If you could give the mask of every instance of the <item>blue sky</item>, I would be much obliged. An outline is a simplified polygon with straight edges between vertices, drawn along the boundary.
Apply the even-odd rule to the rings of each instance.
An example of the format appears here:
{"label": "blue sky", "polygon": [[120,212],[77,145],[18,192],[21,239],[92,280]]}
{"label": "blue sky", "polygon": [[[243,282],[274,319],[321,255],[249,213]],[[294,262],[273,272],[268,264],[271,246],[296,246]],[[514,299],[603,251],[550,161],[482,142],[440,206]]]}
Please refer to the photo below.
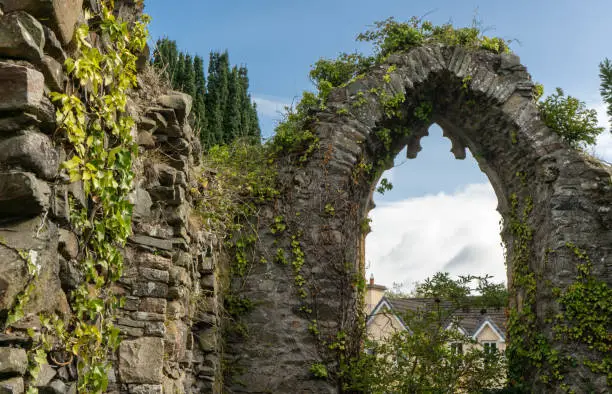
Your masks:
{"label": "blue sky", "polygon": [[[263,0],[183,1],[146,0],[146,11],[153,19],[150,29],[152,39],[166,36],[175,40],[183,50],[206,56],[212,50],[229,50],[231,63],[248,65],[252,94],[258,103],[264,137],[271,134],[284,104],[289,104],[305,90],[314,89],[308,78],[309,67],[320,57],[335,57],[339,52],[368,51],[370,46],[355,42],[355,36],[376,21],[392,16],[399,20],[429,14],[426,18],[437,24],[451,22],[457,26],[470,25],[475,16],[487,33],[514,41],[511,46],[536,81],[543,83],[549,94],[558,85],[605,114],[599,95],[598,64],[605,57],[612,57],[612,25],[609,21],[612,14],[612,0],[516,0],[512,1],[404,0]],[[492,210],[496,203],[486,179],[470,156],[464,161],[456,161],[449,152],[450,143],[441,137],[441,131],[434,126],[430,136],[422,139],[423,149],[418,159],[404,163],[390,173],[395,190],[375,199],[379,207],[372,212],[374,233],[368,237],[368,258],[371,270],[383,284],[390,285],[392,281],[413,282],[442,269],[454,272],[493,273],[502,280],[504,270],[498,233],[498,217]],[[612,138],[607,130],[596,151],[598,156],[612,162]],[[417,254],[415,245],[430,246]],[[421,222],[414,224],[414,217],[421,217]],[[399,156],[396,163],[405,161]]]}

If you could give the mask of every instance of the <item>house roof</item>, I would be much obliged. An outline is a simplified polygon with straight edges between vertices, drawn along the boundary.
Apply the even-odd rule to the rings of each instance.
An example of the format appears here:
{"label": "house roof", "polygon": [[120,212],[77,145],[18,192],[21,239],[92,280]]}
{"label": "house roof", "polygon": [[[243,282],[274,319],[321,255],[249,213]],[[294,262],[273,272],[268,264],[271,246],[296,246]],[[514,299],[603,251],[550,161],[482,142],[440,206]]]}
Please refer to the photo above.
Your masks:
{"label": "house roof", "polygon": [[[486,325],[490,325],[505,342],[506,332],[506,317],[505,308],[472,306],[470,307],[458,308],[450,301],[439,302],[440,307],[452,312],[449,318],[449,326],[452,322],[452,319],[457,319],[459,327],[469,336],[474,336],[480,332]],[[395,314],[406,328],[406,324],[401,317],[410,312],[415,312],[419,310],[430,310],[436,307],[437,301],[432,298],[391,298],[383,297],[368,317],[368,323],[373,316],[381,311],[384,305]]]}

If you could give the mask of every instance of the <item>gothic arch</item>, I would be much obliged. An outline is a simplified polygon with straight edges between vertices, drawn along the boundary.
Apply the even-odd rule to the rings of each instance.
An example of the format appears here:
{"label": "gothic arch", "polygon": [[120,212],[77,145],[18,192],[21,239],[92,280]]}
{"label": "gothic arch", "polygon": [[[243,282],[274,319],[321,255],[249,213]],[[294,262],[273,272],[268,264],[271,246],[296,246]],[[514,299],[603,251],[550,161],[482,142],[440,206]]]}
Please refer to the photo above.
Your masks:
{"label": "gothic arch", "polygon": [[[286,186],[280,203],[268,211],[267,220],[282,214],[306,257],[301,274],[306,280],[306,297],[298,297],[291,270],[272,261],[255,266],[242,292],[258,305],[247,320],[251,335],[242,343],[233,345],[233,353],[240,353],[246,368],[236,377],[249,383],[245,393],[262,391],[335,392],[334,383],[313,380],[308,372],[309,366],[324,357],[327,351],[306,329],[313,319],[317,319],[321,338],[334,338],[339,330],[348,333],[347,347],[358,349],[360,341],[350,334],[358,333],[361,322],[356,279],[364,273],[360,253],[363,239],[363,221],[371,207],[371,194],[382,171],[392,165],[393,158],[406,146],[409,157],[416,157],[420,147],[419,141],[433,122],[439,124],[452,142],[454,157],[463,158],[468,147],[493,185],[504,224],[501,236],[507,248],[508,279],[511,291],[510,305],[514,328],[510,328],[511,370],[535,392],[561,392],[562,384],[580,393],[590,388],[603,393],[607,386],[605,375],[595,373],[581,362],[586,359],[598,360],[602,356],[581,342],[555,337],[555,316],[564,312],[556,297],[578,279],[578,250],[588,255],[592,264],[591,274],[609,287],[612,281],[612,169],[568,146],[540,120],[532,95],[533,81],[516,55],[466,50],[459,47],[428,46],[392,56],[346,86],[334,89],[327,100],[327,107],[316,114],[317,121],[310,127],[319,139],[319,149],[305,162],[281,166],[281,178]],[[549,379],[557,367],[545,361],[540,366],[531,353],[537,341],[544,341],[555,351],[580,361],[564,371],[563,380]],[[280,242],[262,225],[260,233],[263,253],[277,250]]]}

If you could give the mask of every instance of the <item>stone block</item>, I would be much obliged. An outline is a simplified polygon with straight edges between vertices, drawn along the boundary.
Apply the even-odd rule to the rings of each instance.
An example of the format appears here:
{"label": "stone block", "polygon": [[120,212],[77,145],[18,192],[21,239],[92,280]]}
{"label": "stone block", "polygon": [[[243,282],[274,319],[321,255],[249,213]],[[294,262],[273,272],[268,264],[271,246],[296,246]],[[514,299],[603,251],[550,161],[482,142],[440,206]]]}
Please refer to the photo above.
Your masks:
{"label": "stone block", "polygon": [[147,253],[137,253],[132,258],[134,263],[140,266],[144,267],[148,267],[163,270],[168,270],[171,265],[171,259],[157,254]]}
{"label": "stone block", "polygon": [[133,243],[151,247],[153,248],[166,250],[171,251],[172,249],[172,241],[170,240],[161,239],[142,235],[135,234],[128,239]]}
{"label": "stone block", "polygon": [[33,381],[34,386],[38,387],[47,386],[53,379],[57,374],[55,370],[51,365],[47,364],[43,364],[40,366],[40,370],[34,382]]}
{"label": "stone block", "polygon": [[28,364],[28,360],[26,350],[19,348],[0,348],[0,375],[6,376],[15,375],[24,375],[27,369]]}
{"label": "stone block", "polygon": [[174,109],[178,121],[183,124],[185,120],[191,112],[193,100],[191,96],[187,94],[180,92],[173,91],[171,94],[165,95],[158,98],[158,104],[168,108]]}
{"label": "stone block", "polygon": [[63,257],[69,260],[77,258],[79,245],[78,244],[78,240],[76,236],[73,232],[63,229],[59,229],[59,239],[58,250]]}
{"label": "stone block", "polygon": [[156,384],[154,385],[130,385],[129,389],[129,393],[132,394],[161,394],[163,393],[163,389],[161,384]]}
{"label": "stone block", "polygon": [[162,298],[143,298],[140,302],[138,310],[144,312],[149,312],[159,314],[165,314],[167,309],[167,300]]}
{"label": "stone block", "polygon": [[146,321],[150,322],[152,321],[163,322],[165,319],[165,315],[163,314],[149,312],[137,311],[131,314],[132,318],[139,321]]}
{"label": "stone block", "polygon": [[35,131],[25,131],[20,134],[0,141],[0,165],[9,168],[16,166],[24,170],[33,172],[39,177],[46,180],[54,180],[58,173],[59,163],[59,158],[50,138],[46,135]]}
{"label": "stone block", "polygon": [[164,270],[153,269],[153,268],[140,267],[139,269],[140,277],[141,279],[158,282],[167,283],[169,282],[169,272]]}
{"label": "stone block", "polygon": [[125,303],[123,307],[124,310],[130,311],[134,311],[138,310],[141,304],[141,299],[137,297],[128,296],[126,297],[125,298]]}
{"label": "stone block", "polygon": [[119,374],[122,382],[130,384],[161,384],[163,376],[162,372],[164,353],[164,344],[162,338],[145,337],[132,340],[124,340],[119,347]]}
{"label": "stone block", "polygon": [[30,108],[39,106],[42,100],[44,91],[44,75],[38,71],[31,68],[4,62],[0,62],[0,90],[2,94],[0,101],[0,111],[23,111]]}
{"label": "stone block", "polygon": [[[23,112],[21,112],[18,114],[9,116],[4,118],[0,118],[0,132],[12,132],[24,130],[29,129],[34,129],[38,127],[41,122],[37,118],[37,117],[31,114]],[[3,94],[7,94],[4,91]]]}
{"label": "stone block", "polygon": [[0,310],[7,310],[13,305],[15,297],[25,288],[28,278],[25,262],[20,257],[15,250],[10,249],[5,246],[0,244],[0,260],[2,263],[0,266]]}
{"label": "stone block", "polygon": [[145,325],[145,335],[152,336],[160,337],[164,337],[166,331],[164,322],[147,322]]}
{"label": "stone block", "polygon": [[149,193],[154,202],[163,202],[169,205],[173,205],[174,206],[179,205],[185,201],[185,191],[183,187],[179,186],[155,186],[149,189]]}
{"label": "stone block", "polygon": [[163,186],[172,186],[177,185],[186,186],[187,184],[185,174],[184,172],[176,170],[176,169],[166,164],[156,164],[154,167],[156,173],[160,184]]}
{"label": "stone block", "polygon": [[139,281],[134,284],[133,289],[133,296],[144,297],[167,298],[169,292],[168,285],[163,283],[143,281]]}
{"label": "stone block", "polygon": [[175,266],[170,268],[169,274],[170,280],[170,286],[185,286],[190,287],[192,282],[189,273],[186,268]]}
{"label": "stone block", "polygon": [[42,60],[45,41],[44,31],[41,24],[33,17],[27,13],[21,11],[3,15],[0,18],[0,56],[4,57],[28,60],[39,62]]}
{"label": "stone block", "polygon": [[83,0],[0,0],[6,13],[18,10],[23,10],[33,15],[54,31],[64,45],[68,43],[72,40],[76,25],[82,12]]}
{"label": "stone block", "polygon": [[33,174],[25,172],[6,172],[0,174],[0,217],[24,217],[35,216],[40,214],[49,208],[49,203],[51,191],[47,183],[36,178]]}
{"label": "stone block", "polygon": [[151,149],[155,148],[156,144],[156,140],[153,136],[153,133],[146,131],[139,131],[138,133],[137,140],[137,144],[145,148]]}
{"label": "stone block", "polygon": [[23,377],[15,377],[10,379],[4,380],[0,382],[0,394],[23,394],[25,389]]}
{"label": "stone block", "polygon": [[46,85],[48,86],[51,91],[61,92],[64,91],[64,86],[66,79],[66,77],[64,73],[62,64],[50,56],[44,55],[42,61],[40,65],[43,71],[45,78]]}
{"label": "stone block", "polygon": [[62,45],[58,39],[55,33],[48,27],[43,25],[43,29],[45,34],[45,40],[44,53],[52,57],[58,61],[63,65],[67,57],[67,55],[64,50]]}
{"label": "stone block", "polygon": [[200,349],[205,352],[214,352],[217,348],[217,335],[215,329],[209,329],[198,332],[197,337],[197,342]]}
{"label": "stone block", "polygon": [[139,120],[138,125],[138,130],[141,131],[153,133],[157,127],[157,122],[153,119],[145,117],[141,117]]}

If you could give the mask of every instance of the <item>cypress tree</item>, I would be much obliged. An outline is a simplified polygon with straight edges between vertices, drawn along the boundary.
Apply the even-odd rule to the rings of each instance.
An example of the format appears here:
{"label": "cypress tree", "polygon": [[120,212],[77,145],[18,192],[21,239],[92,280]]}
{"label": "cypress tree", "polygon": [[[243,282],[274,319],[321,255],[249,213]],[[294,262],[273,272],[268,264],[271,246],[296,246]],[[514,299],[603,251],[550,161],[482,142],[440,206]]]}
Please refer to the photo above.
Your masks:
{"label": "cypress tree", "polygon": [[205,146],[211,146],[218,143],[217,138],[217,128],[220,123],[218,119],[222,116],[221,111],[221,102],[219,84],[219,76],[217,72],[219,60],[219,54],[216,52],[211,52],[209,57],[208,76],[208,87],[205,99],[205,106],[208,117],[208,125]]}
{"label": "cypress tree", "polygon": [[193,60],[190,54],[185,55],[185,59],[183,71],[183,82],[182,91],[188,94],[194,98],[196,93],[195,74]]}
{"label": "cypress tree", "polygon": [[240,80],[238,68],[234,66],[229,76],[228,99],[225,112],[224,113],[224,143],[227,143],[243,135],[242,112],[242,103],[243,99],[242,84]]}
{"label": "cypress tree", "polygon": [[178,58],[175,69],[173,74],[172,85],[173,89],[179,90],[183,91],[183,87],[185,84],[186,71],[185,62],[185,54],[182,52],[180,52]]}
{"label": "cypress tree", "polygon": [[178,51],[176,42],[167,38],[163,38],[157,41],[152,62],[153,66],[162,71],[174,89],[187,93],[193,97],[193,117],[191,121],[194,128],[199,129],[202,144],[205,148],[217,144],[226,144],[239,137],[252,137],[254,142],[260,142],[260,130],[256,106],[252,101],[249,91],[248,69],[244,66],[230,68],[228,52],[211,52],[208,67],[208,84],[204,71],[204,63],[202,58]]}
{"label": "cypress tree", "polygon": [[226,141],[224,129],[224,116],[227,106],[229,91],[228,83],[229,65],[228,54],[226,50],[222,55],[217,52],[211,53],[210,58],[208,82],[208,90],[206,98],[206,111],[208,115],[208,127],[210,144],[221,144]]}
{"label": "cypress tree", "polygon": [[[258,115],[257,110],[257,103],[253,102],[250,109],[250,129],[249,136],[253,138],[253,141],[257,143],[261,143],[261,131],[259,123]],[[250,94],[249,96],[249,102],[251,101]]]}
{"label": "cypress tree", "polygon": [[200,138],[204,146],[206,146],[205,142],[207,141],[207,130],[206,107],[205,103],[206,87],[206,81],[204,71],[203,59],[199,56],[194,56],[194,63],[193,65],[195,81],[195,92],[193,109],[194,117],[194,125],[196,129],[199,129],[200,133]]}
{"label": "cypress tree", "polygon": [[164,73],[166,77],[169,81],[172,81],[176,70],[178,59],[178,51],[176,42],[167,38],[164,38],[157,41],[153,57],[153,65]]}

